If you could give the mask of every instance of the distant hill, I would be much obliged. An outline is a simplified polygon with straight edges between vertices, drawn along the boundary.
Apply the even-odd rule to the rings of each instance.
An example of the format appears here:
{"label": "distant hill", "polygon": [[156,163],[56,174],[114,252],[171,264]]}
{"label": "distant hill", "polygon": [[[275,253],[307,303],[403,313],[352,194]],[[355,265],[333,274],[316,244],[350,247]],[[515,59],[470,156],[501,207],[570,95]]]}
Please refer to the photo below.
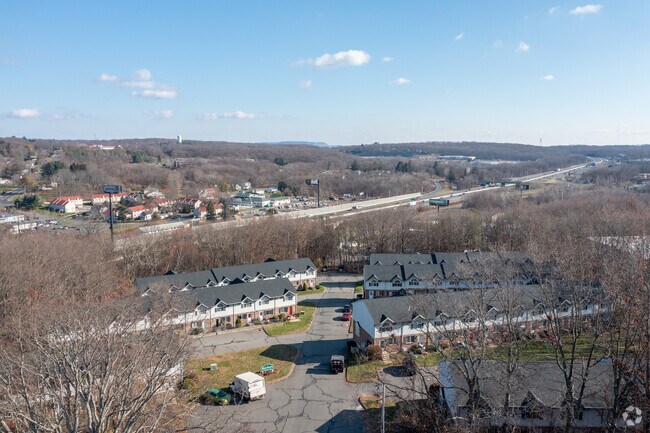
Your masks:
{"label": "distant hill", "polygon": [[411,157],[426,155],[457,155],[474,156],[480,159],[496,160],[530,161],[545,158],[585,156],[598,157],[614,157],[624,153],[629,158],[642,158],[650,156],[650,145],[636,145],[632,146],[614,145],[603,146],[587,145],[539,146],[510,143],[476,142],[424,142],[420,143],[377,143],[337,148],[349,154],[368,157],[378,156]]}
{"label": "distant hill", "polygon": [[330,147],[329,143],[321,142],[299,141],[282,141],[278,142],[264,142],[260,144],[279,145],[305,145],[319,147]]}

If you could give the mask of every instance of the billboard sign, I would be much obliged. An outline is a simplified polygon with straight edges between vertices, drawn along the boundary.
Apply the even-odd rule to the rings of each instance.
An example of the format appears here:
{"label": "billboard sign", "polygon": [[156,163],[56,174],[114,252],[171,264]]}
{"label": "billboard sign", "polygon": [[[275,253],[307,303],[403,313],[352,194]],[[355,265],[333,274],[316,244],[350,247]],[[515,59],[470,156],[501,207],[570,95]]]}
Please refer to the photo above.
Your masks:
{"label": "billboard sign", "polygon": [[113,194],[121,193],[122,191],[122,186],[120,185],[104,185],[103,188],[104,193]]}

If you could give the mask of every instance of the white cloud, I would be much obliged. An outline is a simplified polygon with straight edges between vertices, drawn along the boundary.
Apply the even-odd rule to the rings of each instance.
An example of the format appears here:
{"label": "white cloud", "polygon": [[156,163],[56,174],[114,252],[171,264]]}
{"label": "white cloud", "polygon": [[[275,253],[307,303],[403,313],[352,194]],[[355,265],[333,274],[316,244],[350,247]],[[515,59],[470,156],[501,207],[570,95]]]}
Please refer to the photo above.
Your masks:
{"label": "white cloud", "polygon": [[308,89],[312,88],[313,83],[312,80],[301,80],[298,84],[299,87],[304,89]]}
{"label": "white cloud", "polygon": [[197,116],[198,120],[211,121],[222,119],[254,119],[260,116],[254,113],[249,113],[241,111],[236,111],[234,112],[227,112],[222,114],[212,113],[203,113]]}
{"label": "white cloud", "polygon": [[150,81],[152,77],[152,74],[150,70],[146,69],[140,69],[135,72],[136,77],[140,80],[145,81]]}
{"label": "white cloud", "polygon": [[152,72],[148,69],[139,69],[129,78],[120,78],[114,75],[103,73],[98,77],[97,81],[102,82],[119,82],[119,87],[127,88],[142,89],[131,91],[131,96],[155,99],[174,99],[177,95],[177,91],[174,87],[154,81]]}
{"label": "white cloud", "polygon": [[528,52],[530,49],[530,45],[522,41],[521,40],[518,44],[517,48],[514,50],[517,52]]}
{"label": "white cloud", "polygon": [[397,85],[403,85],[410,84],[411,82],[409,79],[402,77],[398,78],[396,80],[390,81],[390,84]]}
{"label": "white cloud", "polygon": [[394,58],[390,56],[385,56],[382,58],[382,62],[388,63],[394,61]]}
{"label": "white cloud", "polygon": [[559,6],[553,6],[548,10],[548,14],[551,15],[553,15],[561,10],[561,7]]}
{"label": "white cloud", "polygon": [[120,84],[120,86],[124,87],[133,88],[141,88],[150,89],[155,87],[156,83],[153,81],[125,81]]}
{"label": "white cloud", "polygon": [[465,33],[464,32],[460,32],[462,33],[457,34],[454,39],[456,41],[461,41],[464,37]]}
{"label": "white cloud", "polygon": [[318,68],[332,68],[342,66],[361,66],[368,63],[371,58],[369,54],[361,50],[349,50],[347,51],[343,51],[332,54],[327,53],[320,56],[315,59],[306,59],[298,61],[297,64],[300,65],[308,64]]}
{"label": "white cloud", "polygon": [[15,109],[10,113],[6,116],[9,117],[23,119],[37,118],[41,116],[40,110],[35,108],[22,108],[18,109]]}
{"label": "white cloud", "polygon": [[139,91],[132,91],[130,95],[134,96],[152,99],[172,99],[176,98],[177,94],[176,89],[146,89]]}
{"label": "white cloud", "polygon": [[542,80],[549,81],[551,81],[555,79],[554,75],[548,74],[550,75],[546,75],[542,77]]}
{"label": "white cloud", "polygon": [[173,110],[157,110],[155,111],[145,111],[144,113],[149,116],[158,119],[167,119],[172,118],[175,114]]}
{"label": "white cloud", "polygon": [[258,116],[254,113],[248,113],[241,111],[234,111],[236,112],[224,113],[221,118],[228,119],[254,119]]}
{"label": "white cloud", "polygon": [[588,4],[583,6],[579,6],[574,9],[570,11],[570,14],[575,15],[596,14],[602,9],[602,5],[598,4]]}
{"label": "white cloud", "polygon": [[117,76],[105,73],[102,73],[98,78],[97,80],[101,82],[114,82],[118,80],[118,78]]}

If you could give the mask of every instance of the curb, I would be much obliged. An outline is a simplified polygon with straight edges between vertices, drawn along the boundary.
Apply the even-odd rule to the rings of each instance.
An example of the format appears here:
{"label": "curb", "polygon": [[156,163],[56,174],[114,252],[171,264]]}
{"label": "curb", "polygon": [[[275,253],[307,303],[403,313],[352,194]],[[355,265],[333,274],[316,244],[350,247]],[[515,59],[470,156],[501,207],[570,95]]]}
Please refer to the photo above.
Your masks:
{"label": "curb", "polygon": [[288,373],[284,377],[275,379],[270,381],[265,381],[266,384],[272,384],[283,381],[291,376],[295,368],[297,360],[300,355],[300,350],[298,350],[295,356],[292,364]]}

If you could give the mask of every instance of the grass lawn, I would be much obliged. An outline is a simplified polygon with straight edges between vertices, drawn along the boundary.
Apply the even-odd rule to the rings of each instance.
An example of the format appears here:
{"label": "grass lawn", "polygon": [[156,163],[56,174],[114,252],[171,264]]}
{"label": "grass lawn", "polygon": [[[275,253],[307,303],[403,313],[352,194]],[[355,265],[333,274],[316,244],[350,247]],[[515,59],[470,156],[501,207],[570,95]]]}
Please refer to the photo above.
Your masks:
{"label": "grass lawn", "polygon": [[318,285],[316,289],[310,290],[304,290],[298,291],[298,296],[303,296],[313,294],[321,294],[325,292],[325,287],[321,285]]}
{"label": "grass lawn", "polygon": [[302,311],[304,312],[297,321],[277,323],[278,324],[265,325],[264,329],[269,336],[275,336],[293,333],[304,332],[308,330],[312,322],[316,307],[315,303],[308,301],[300,301],[298,304],[298,311]]}
{"label": "grass lawn", "polygon": [[386,364],[381,360],[379,361],[373,361],[365,363],[353,364],[348,365],[347,372],[347,380],[354,383],[369,382],[373,381],[377,379],[376,368],[381,368],[386,367],[392,364]]}
{"label": "grass lawn", "polygon": [[[227,389],[229,384],[233,379],[235,375],[250,371],[258,373],[264,364],[272,363],[277,372],[266,377],[267,381],[275,380],[286,377],[290,373],[298,349],[291,345],[274,345],[268,347],[238,352],[212,356],[195,360],[188,362],[188,368],[192,373],[189,378],[184,379],[183,387],[189,391],[192,399],[201,394],[207,389],[212,387]],[[218,363],[218,370],[214,371],[209,370],[211,363]]]}
{"label": "grass lawn", "polygon": [[363,284],[360,284],[355,287],[354,291],[355,295],[356,293],[360,293],[363,292]]}

